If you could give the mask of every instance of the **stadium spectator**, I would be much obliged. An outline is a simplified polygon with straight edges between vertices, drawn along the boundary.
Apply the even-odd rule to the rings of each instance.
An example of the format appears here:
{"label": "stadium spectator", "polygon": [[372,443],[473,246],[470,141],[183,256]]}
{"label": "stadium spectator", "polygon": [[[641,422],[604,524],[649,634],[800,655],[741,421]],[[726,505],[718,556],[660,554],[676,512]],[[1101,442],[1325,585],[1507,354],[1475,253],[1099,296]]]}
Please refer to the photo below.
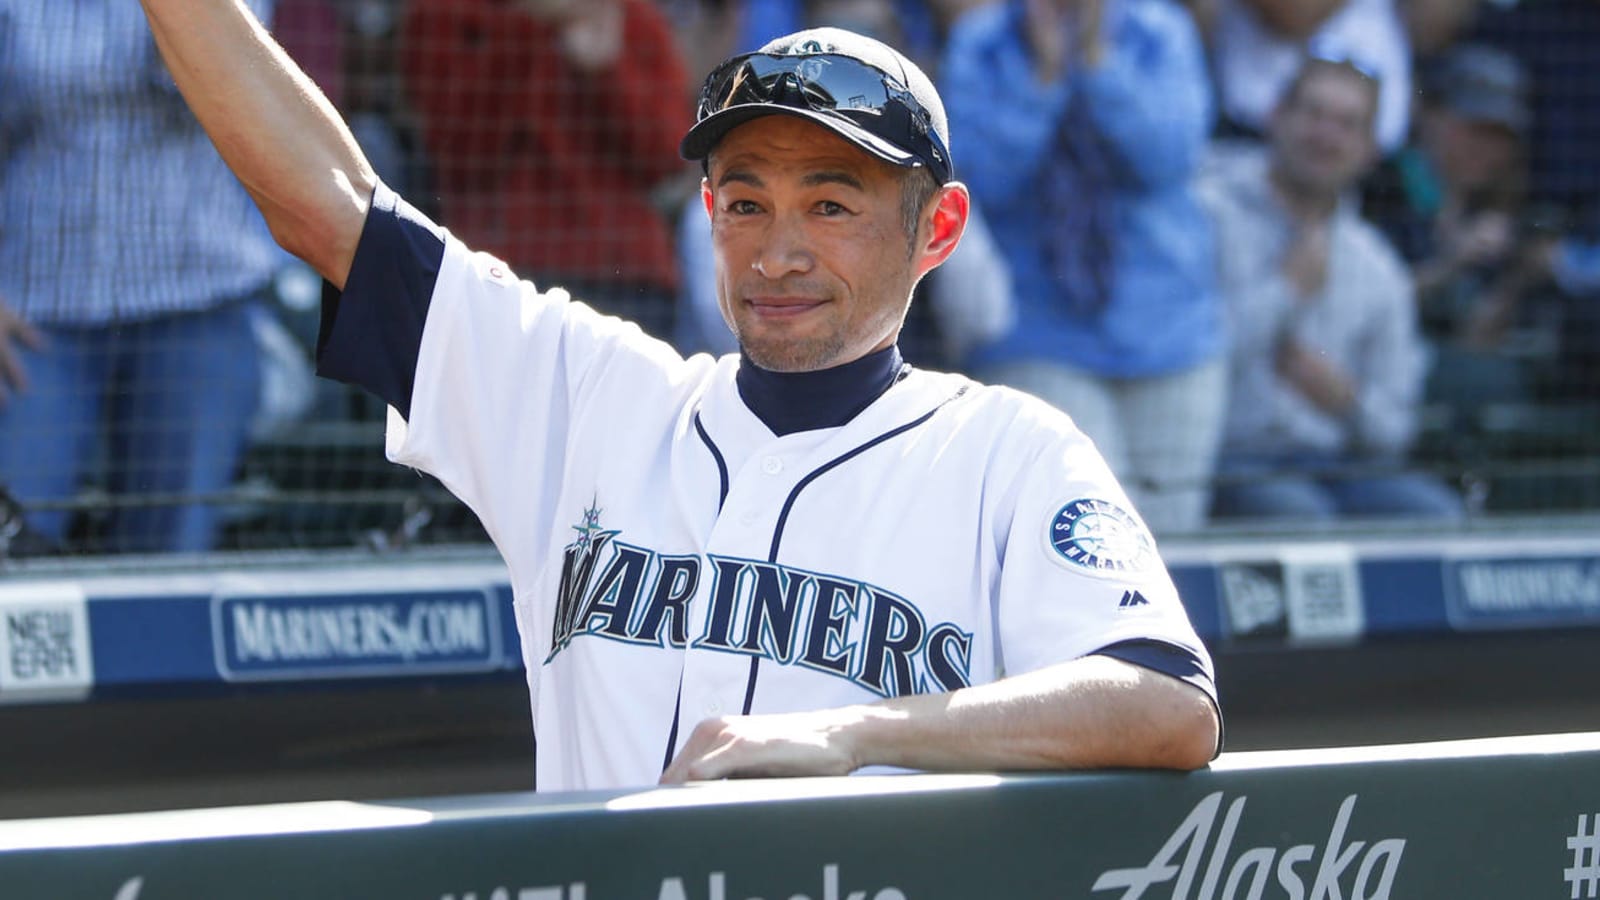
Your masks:
{"label": "stadium spectator", "polygon": [[1544,276],[1554,276],[1561,337],[1556,377],[1546,386],[1546,393],[1557,399],[1593,402],[1600,390],[1600,306],[1589,293],[1572,290],[1583,248],[1600,244],[1600,94],[1600,4],[1592,0],[1543,0],[1517,3],[1485,12],[1478,30],[1479,37],[1516,55],[1531,75],[1532,122],[1529,133],[1529,223],[1546,237],[1523,257],[1531,281],[1548,284]]}
{"label": "stadium spectator", "polygon": [[1308,57],[1346,59],[1370,73],[1382,85],[1377,141],[1385,154],[1399,148],[1406,138],[1411,114],[1411,51],[1395,0],[1220,0],[1216,24],[1211,33],[1212,57],[1224,129],[1258,136],[1266,129],[1277,99]]}
{"label": "stadium spectator", "polygon": [[1600,117],[1600,11],[1600,4],[1592,0],[1540,0],[1514,3],[1486,11],[1476,33],[1482,41],[1509,51],[1522,63],[1531,76],[1530,199],[1548,225],[1581,228],[1594,224],[1594,215],[1600,211]]}
{"label": "stadium spectator", "polygon": [[[70,534],[70,500],[87,480],[120,498],[106,524],[105,547],[116,551],[193,552],[211,549],[218,539],[219,508],[194,499],[229,487],[256,407],[259,373],[253,315],[283,259],[261,218],[187,109],[157,52],[137,4],[58,0],[0,0],[0,321],[0,478],[30,512],[31,527],[57,544]],[[272,12],[269,0],[253,0],[251,7],[264,17]]]}
{"label": "stadium spectator", "polygon": [[1529,368],[1527,392],[1536,400],[1594,405],[1600,396],[1600,238],[1586,236],[1600,231],[1600,222],[1580,237],[1570,233],[1535,236],[1520,248],[1510,275],[1502,281],[1484,302],[1484,314],[1475,319],[1473,336],[1480,345],[1491,345],[1501,339],[1508,328],[1534,317],[1550,320],[1556,335],[1550,355]]}
{"label": "stadium spectator", "polygon": [[1223,410],[1225,355],[1208,222],[1194,195],[1193,183],[1213,121],[1202,46],[1186,8],[1166,0],[1017,0],[976,7],[952,24],[942,73],[953,132],[970,136],[960,150],[964,174],[1011,268],[1018,310],[1016,322],[1003,336],[973,351],[968,364],[980,378],[1032,392],[1069,413],[1100,448],[1154,530],[1193,529],[1203,521]]}
{"label": "stadium spectator", "polygon": [[1423,475],[1398,471],[1412,436],[1424,362],[1410,280],[1402,261],[1374,227],[1359,218],[1349,191],[1378,155],[1373,130],[1380,88],[1350,64],[1313,60],[1292,81],[1271,120],[1269,149],[1259,154],[1231,156],[1209,175],[1204,191],[1217,227],[1221,281],[1235,338],[1229,411],[1215,510],[1219,516],[1282,517],[1311,522],[1343,515],[1457,516],[1462,511],[1459,499],[1448,487]]}
{"label": "stadium spectator", "polygon": [[1418,109],[1414,141],[1382,165],[1366,185],[1366,213],[1388,236],[1412,269],[1423,328],[1435,351],[1427,395],[1464,415],[1487,402],[1508,402],[1526,397],[1519,355],[1503,345],[1486,323],[1501,316],[1498,307],[1516,297],[1518,247],[1524,239],[1522,202],[1526,178],[1524,138],[1530,121],[1526,73],[1512,56],[1486,45],[1459,45],[1442,53],[1422,78],[1427,88]]}
{"label": "stadium spectator", "polygon": [[560,284],[602,311],[625,315],[661,338],[672,335],[677,276],[670,225],[654,201],[653,190],[685,169],[676,144],[690,122],[688,78],[666,19],[650,0],[415,0],[401,24],[405,89],[419,115],[424,148],[431,161],[442,223],[468,243],[500,256],[537,284]]}

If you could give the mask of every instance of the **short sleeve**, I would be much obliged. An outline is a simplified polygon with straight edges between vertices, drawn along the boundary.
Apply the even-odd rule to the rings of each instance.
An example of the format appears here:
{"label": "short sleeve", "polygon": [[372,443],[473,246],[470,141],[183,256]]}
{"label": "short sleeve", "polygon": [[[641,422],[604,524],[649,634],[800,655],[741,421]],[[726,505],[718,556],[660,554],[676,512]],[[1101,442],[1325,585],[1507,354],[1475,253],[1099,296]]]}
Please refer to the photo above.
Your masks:
{"label": "short sleeve", "polygon": [[318,374],[363,388],[405,416],[409,415],[416,364],[427,313],[447,245],[445,232],[381,183],[375,188],[343,292],[325,283],[316,356]]}
{"label": "short sleeve", "polygon": [[558,288],[546,290],[518,277],[504,261],[469,248],[381,185],[374,195],[344,292],[326,291],[318,353],[318,372],[368,389],[390,405],[385,444],[388,459],[431,474],[474,511],[497,546],[542,547],[549,537],[550,517],[574,443],[573,410],[618,405],[620,396],[665,407],[683,358],[627,321],[601,315]]}
{"label": "short sleeve", "polygon": [[1091,442],[1065,418],[1039,414],[1030,456],[1022,461],[1007,521],[998,608],[1003,666],[1007,674],[1018,674],[1116,647],[1169,647],[1171,654],[1140,651],[1131,661],[1193,683],[1215,698],[1214,675],[1209,653],[1195,632],[1149,530]]}

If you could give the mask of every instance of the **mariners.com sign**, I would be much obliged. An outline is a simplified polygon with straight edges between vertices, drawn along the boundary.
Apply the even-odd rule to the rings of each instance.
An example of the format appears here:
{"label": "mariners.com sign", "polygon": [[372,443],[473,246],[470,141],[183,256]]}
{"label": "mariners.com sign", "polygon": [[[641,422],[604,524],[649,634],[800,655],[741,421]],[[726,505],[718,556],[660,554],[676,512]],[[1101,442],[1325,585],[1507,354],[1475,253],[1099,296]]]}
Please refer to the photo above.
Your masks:
{"label": "mariners.com sign", "polygon": [[394,675],[412,675],[422,672],[491,671],[502,664],[497,603],[488,591],[462,590],[411,595],[387,592],[368,601],[348,592],[279,596],[219,596],[213,600],[213,631],[218,671],[228,680],[261,680]]}

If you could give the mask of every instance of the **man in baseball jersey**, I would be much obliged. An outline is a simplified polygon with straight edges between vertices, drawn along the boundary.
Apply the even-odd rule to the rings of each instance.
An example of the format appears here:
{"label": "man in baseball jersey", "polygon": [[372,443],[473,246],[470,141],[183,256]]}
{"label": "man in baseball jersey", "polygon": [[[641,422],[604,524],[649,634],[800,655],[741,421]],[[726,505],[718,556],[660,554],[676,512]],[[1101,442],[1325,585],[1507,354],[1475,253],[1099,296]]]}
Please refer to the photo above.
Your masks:
{"label": "man in baseball jersey", "polygon": [[534,714],[539,790],[601,788],[736,776],[834,774],[884,767],[942,770],[1202,766],[1217,752],[1220,729],[1211,667],[1148,533],[1094,448],[1065,416],[1022,394],[903,366],[895,342],[914,284],[956,248],[968,211],[967,189],[954,180],[943,108],[926,77],[890,47],[838,29],[801,32],[723,64],[707,80],[683,153],[706,164],[702,195],[713,225],[720,302],[743,352],[685,359],[625,321],[600,316],[559,289],[520,281],[500,260],[472,251],[378,183],[335,112],[237,1],[143,0],[159,44],[185,96],[284,244],[329,280],[318,359],[323,374],[360,383],[389,403],[389,458],[434,474],[476,512],[508,565]]}

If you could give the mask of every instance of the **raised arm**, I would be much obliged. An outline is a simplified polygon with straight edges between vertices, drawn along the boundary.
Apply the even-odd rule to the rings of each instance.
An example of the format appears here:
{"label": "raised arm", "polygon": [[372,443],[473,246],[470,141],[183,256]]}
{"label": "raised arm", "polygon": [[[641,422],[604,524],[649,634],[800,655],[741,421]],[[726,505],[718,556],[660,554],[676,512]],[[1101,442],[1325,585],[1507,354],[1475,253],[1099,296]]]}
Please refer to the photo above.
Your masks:
{"label": "raised arm", "polygon": [[1216,749],[1220,725],[1213,704],[1201,690],[1176,678],[1107,656],[1095,655],[945,694],[903,697],[872,704],[789,714],[720,718],[702,721],[661,779],[666,783],[734,777],[845,774],[866,765],[886,765],[938,771],[973,771],[1123,767],[1193,769],[1205,765]]}
{"label": "raised arm", "polygon": [[276,240],[288,251],[305,260],[334,285],[344,287],[376,177],[338,113],[314,83],[282,50],[241,0],[142,0],[158,47],[183,96],[225,160],[260,208]]}

